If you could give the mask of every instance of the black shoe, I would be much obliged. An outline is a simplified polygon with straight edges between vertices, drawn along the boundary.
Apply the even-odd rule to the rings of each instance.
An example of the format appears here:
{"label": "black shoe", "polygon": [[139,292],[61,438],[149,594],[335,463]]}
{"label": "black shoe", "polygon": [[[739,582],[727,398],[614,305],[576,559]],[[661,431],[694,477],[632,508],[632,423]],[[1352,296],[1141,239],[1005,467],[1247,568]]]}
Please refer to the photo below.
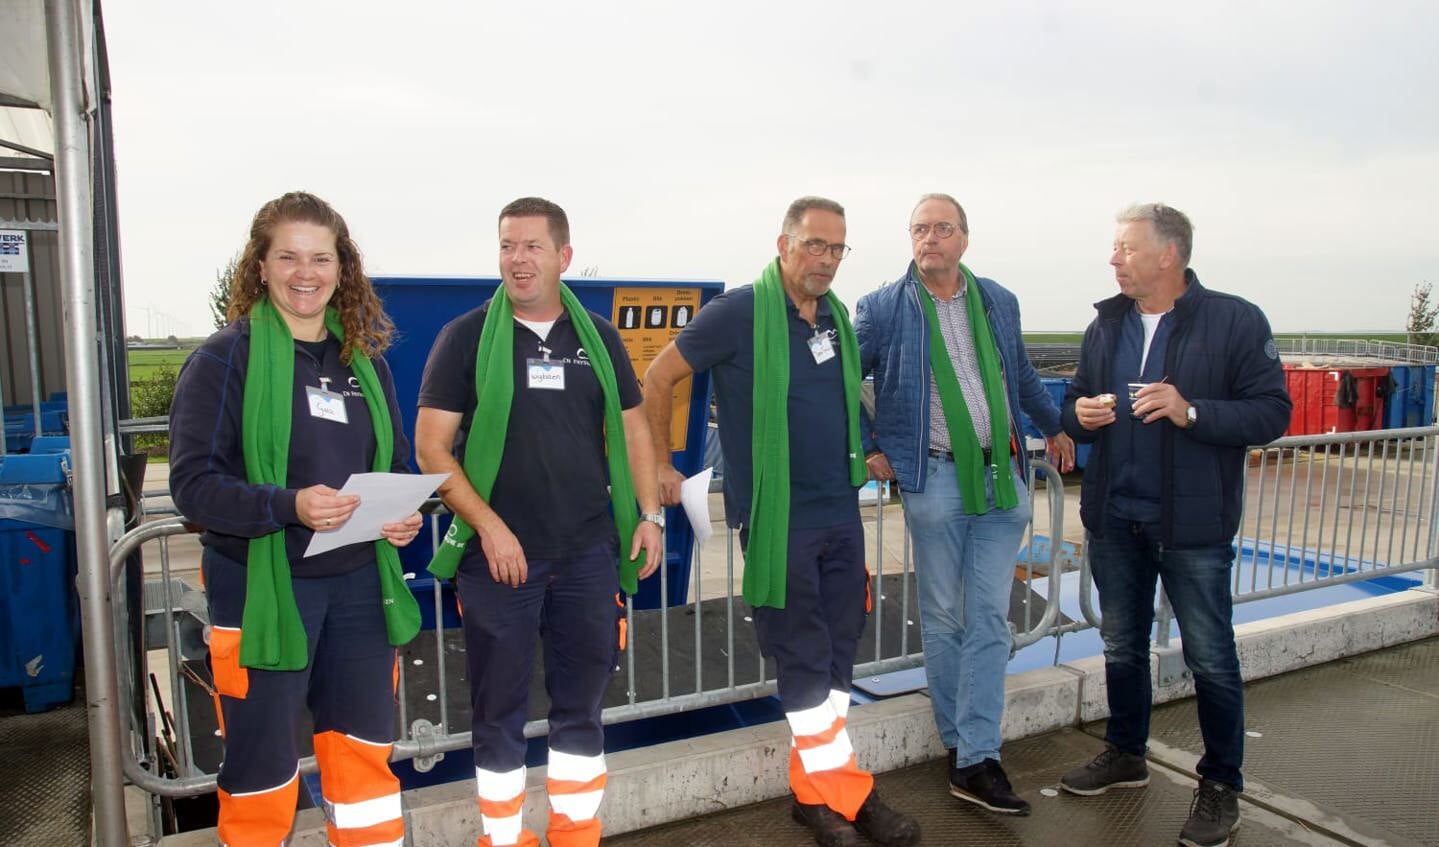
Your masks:
{"label": "black shoe", "polygon": [[792,818],[808,828],[818,844],[822,847],[860,847],[861,842],[854,826],[840,814],[823,804],[805,804],[795,801],[792,807]]}
{"label": "black shoe", "polygon": [[1230,835],[1239,827],[1238,791],[1229,785],[1209,779],[1202,779],[1200,785],[1195,791],[1189,817],[1180,834],[1179,843],[1185,847],[1226,847],[1230,842]]}
{"label": "black shoe", "polygon": [[957,798],[974,803],[992,812],[1023,816],[1030,815],[1030,804],[1015,794],[1005,772],[998,761],[988,758],[977,764],[963,768],[950,768],[950,793]]}
{"label": "black shoe", "polygon": [[1140,755],[1125,753],[1112,746],[1107,746],[1105,750],[1088,763],[1064,774],[1060,780],[1060,787],[1071,793],[1086,796],[1099,795],[1112,788],[1142,787],[1149,783],[1149,775],[1145,758]]}
{"label": "black shoe", "polygon": [[905,847],[918,843],[920,836],[920,827],[914,819],[890,807],[879,798],[876,791],[872,790],[855,817],[854,827],[857,831],[876,843],[885,847]]}

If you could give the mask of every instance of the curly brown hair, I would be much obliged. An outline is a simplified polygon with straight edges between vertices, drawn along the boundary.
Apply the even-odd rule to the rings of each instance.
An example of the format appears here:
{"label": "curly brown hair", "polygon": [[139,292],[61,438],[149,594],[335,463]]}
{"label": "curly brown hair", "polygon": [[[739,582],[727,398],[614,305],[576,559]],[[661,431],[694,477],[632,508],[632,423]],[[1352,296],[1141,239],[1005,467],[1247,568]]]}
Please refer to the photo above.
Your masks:
{"label": "curly brown hair", "polygon": [[377,356],[390,345],[395,325],[384,312],[383,306],[363,268],[361,253],[351,237],[344,219],[324,200],[305,192],[290,192],[267,203],[256,213],[251,226],[249,238],[232,279],[227,319],[232,321],[248,314],[266,292],[260,280],[260,266],[270,247],[275,227],[283,223],[304,222],[326,227],[334,234],[340,266],[338,283],[329,305],[337,310],[345,335],[341,359],[348,364],[356,352],[369,357]]}

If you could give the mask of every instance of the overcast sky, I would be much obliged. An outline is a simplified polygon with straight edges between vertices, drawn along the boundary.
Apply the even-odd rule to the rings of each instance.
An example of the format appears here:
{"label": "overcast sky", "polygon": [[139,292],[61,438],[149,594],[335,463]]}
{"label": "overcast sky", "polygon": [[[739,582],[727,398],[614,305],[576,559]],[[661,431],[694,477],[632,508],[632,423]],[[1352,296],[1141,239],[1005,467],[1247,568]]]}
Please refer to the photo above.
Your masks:
{"label": "overcast sky", "polygon": [[1252,299],[1280,331],[1402,329],[1414,284],[1439,281],[1439,44],[1439,4],[1431,2],[1180,3],[940,2],[455,2],[194,2],[105,0],[112,73],[124,272],[132,333],[167,314],[167,334],[202,335],[211,330],[205,301],[217,269],[241,247],[256,208],[286,190],[307,189],[331,201],[349,222],[372,274],[494,275],[496,212],[512,198],[533,193],[557,201],[570,213],[575,257],[571,273],[594,266],[603,276],[751,281],[771,257],[784,208],[796,196],[821,193],[847,206],[852,255],[842,264],[835,287],[846,303],[902,273],[910,257],[907,216],[920,193],[949,191],[965,205],[972,226],[967,265],[1018,293],[1027,331],[1083,329],[1093,314],[1091,303],[1117,290],[1107,263],[1117,210],[1133,201],[1161,200],[1188,212],[1196,227],[1193,266],[1206,285]]}

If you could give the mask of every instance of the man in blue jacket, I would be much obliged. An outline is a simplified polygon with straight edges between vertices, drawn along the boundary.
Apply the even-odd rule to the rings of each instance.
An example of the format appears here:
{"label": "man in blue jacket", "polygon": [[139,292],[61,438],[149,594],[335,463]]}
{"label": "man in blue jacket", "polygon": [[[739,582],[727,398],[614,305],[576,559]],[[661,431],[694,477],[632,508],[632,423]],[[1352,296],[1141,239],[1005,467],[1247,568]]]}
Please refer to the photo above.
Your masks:
{"label": "man in blue jacket", "polygon": [[1061,432],[1057,408],[1030,363],[1022,339],[1016,296],[990,279],[976,278],[960,261],[968,242],[967,218],[960,204],[948,194],[922,196],[909,224],[914,260],[901,278],[860,299],[855,321],[862,371],[874,375],[875,407],[872,426],[862,427],[867,467],[876,480],[898,480],[915,554],[926,670],[937,727],[950,756],[950,793],[997,813],[1027,815],[1030,804],[1015,794],[999,763],[1006,666],[1012,642],[1008,619],[1014,563],[1031,516],[1024,440],[1013,413],[1022,408],[1048,437],[1066,469],[1073,466],[1073,442]]}
{"label": "man in blue jacket", "polygon": [[1179,842],[1190,847],[1222,847],[1238,824],[1244,732],[1242,679],[1234,640],[1230,583],[1234,537],[1239,527],[1245,456],[1249,445],[1262,445],[1284,433],[1292,406],[1269,325],[1260,309],[1240,298],[1205,289],[1189,266],[1193,230],[1185,214],[1162,204],[1143,204],[1122,211],[1110,259],[1121,293],[1096,304],[1098,314],[1085,333],[1078,370],[1063,400],[1063,426],[1077,441],[1094,443],[1083,480],[1081,506],[1093,576],[1099,592],[1110,717],[1106,733],[1107,749],[1089,764],[1064,774],[1060,786],[1077,795],[1095,795],[1116,787],[1140,787],[1149,782],[1145,759],[1151,704],[1149,641],[1157,578],[1161,580],[1180,627],[1184,659],[1194,676],[1200,728],[1206,751],[1197,768],[1201,781]]}

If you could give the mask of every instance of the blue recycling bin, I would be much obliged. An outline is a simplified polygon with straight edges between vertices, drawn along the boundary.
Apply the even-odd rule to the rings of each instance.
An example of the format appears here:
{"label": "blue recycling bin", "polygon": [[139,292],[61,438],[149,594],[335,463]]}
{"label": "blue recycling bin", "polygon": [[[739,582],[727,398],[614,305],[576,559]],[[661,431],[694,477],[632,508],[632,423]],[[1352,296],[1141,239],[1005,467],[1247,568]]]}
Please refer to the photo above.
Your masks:
{"label": "blue recycling bin", "polygon": [[12,420],[8,418],[4,421],[5,454],[27,453],[34,438],[33,424],[20,420]]}
{"label": "blue recycling bin", "polygon": [[49,435],[60,435],[68,432],[68,412],[63,404],[48,403],[42,404],[40,425],[41,429],[40,433],[35,432],[35,420],[32,406],[18,406],[6,407],[4,415],[5,453],[23,453],[31,450],[31,441],[38,436]]}
{"label": "blue recycling bin", "polygon": [[70,451],[70,439],[68,435],[42,435],[34,438],[30,446],[30,452],[35,454],[44,453],[58,453]]}
{"label": "blue recycling bin", "polygon": [[[407,436],[413,441],[414,418],[420,381],[433,339],[447,322],[489,300],[502,282],[496,277],[375,277],[372,281],[398,331],[385,355],[395,379],[396,392]],[[613,321],[641,379],[649,362],[698,310],[724,290],[722,281],[579,279],[566,281],[583,306]],[[683,415],[677,408],[674,466],[687,476],[702,471],[710,392],[709,373],[693,376]],[[667,603],[682,606],[688,597],[690,563],[694,536],[681,508],[667,509],[666,547]],[[426,597],[431,584],[424,570],[433,550],[426,533],[400,551],[405,570],[415,572],[419,578],[411,581],[412,590]],[[635,601],[636,608],[654,608],[660,605],[659,575],[641,582]]]}
{"label": "blue recycling bin", "polygon": [[73,697],[76,643],[78,631],[78,603],[75,588],[76,567],[72,497],[68,480],[69,451],[20,455],[0,457],[0,687],[20,687],[27,712],[39,712],[70,701]]}
{"label": "blue recycling bin", "polygon": [[1394,388],[1392,394],[1385,400],[1384,427],[1388,429],[1427,426],[1435,421],[1435,364],[1422,365],[1393,365],[1390,370]]}
{"label": "blue recycling bin", "polygon": [[[1041,381],[1057,406],[1062,406],[1064,396],[1071,379],[1067,377],[1042,377]],[[1020,410],[1022,430],[1026,435],[1038,438],[1045,437],[1022,410]],[[1076,444],[1076,469],[1083,469],[1086,464],[1092,445],[1088,444]]]}

